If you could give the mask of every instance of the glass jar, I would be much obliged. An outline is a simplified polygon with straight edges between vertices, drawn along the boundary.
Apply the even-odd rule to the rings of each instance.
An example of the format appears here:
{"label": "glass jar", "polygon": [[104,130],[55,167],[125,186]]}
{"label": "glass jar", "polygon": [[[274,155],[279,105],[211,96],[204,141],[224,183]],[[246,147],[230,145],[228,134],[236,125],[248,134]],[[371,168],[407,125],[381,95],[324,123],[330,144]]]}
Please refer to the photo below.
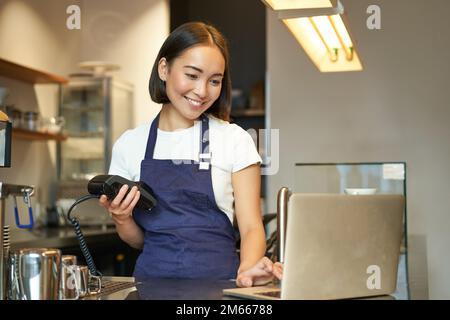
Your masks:
{"label": "glass jar", "polygon": [[37,112],[30,111],[23,113],[23,128],[31,131],[35,131],[38,129],[38,125],[39,115]]}

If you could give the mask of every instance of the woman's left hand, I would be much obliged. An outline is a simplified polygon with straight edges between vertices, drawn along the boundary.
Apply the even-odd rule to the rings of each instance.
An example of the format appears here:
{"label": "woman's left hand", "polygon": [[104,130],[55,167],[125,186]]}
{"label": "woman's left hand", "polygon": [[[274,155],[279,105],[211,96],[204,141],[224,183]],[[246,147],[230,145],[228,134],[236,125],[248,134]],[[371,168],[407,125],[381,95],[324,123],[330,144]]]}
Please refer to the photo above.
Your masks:
{"label": "woman's left hand", "polygon": [[283,266],[280,262],[273,263],[268,257],[263,257],[251,268],[244,271],[240,271],[236,279],[236,285],[240,287],[249,287],[253,286],[264,285],[272,281],[275,277],[281,281],[283,274]]}

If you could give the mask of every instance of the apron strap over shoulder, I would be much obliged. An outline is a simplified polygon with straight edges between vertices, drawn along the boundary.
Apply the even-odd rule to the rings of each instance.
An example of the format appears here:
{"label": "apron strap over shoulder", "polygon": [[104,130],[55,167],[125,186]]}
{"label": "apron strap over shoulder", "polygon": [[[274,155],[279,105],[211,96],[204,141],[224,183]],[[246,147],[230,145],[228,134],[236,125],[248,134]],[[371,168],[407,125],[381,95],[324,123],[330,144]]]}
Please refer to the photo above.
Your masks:
{"label": "apron strap over shoulder", "polygon": [[210,169],[211,159],[211,153],[209,149],[209,120],[207,116],[203,114],[202,113],[201,120],[201,134],[200,138],[199,161],[199,170],[208,170]]}
{"label": "apron strap over shoulder", "polygon": [[150,129],[149,136],[147,140],[147,144],[146,148],[145,157],[144,159],[153,159],[154,150],[156,142],[157,135],[157,131],[159,123],[160,113],[159,112],[157,116],[156,117],[152,122]]}

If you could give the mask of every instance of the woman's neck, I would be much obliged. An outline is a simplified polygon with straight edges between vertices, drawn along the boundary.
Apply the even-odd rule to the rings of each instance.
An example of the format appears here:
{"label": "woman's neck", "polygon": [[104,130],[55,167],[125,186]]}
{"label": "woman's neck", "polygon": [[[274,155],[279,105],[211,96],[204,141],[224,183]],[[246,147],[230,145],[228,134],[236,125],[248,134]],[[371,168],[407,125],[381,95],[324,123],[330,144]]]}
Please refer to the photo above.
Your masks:
{"label": "woman's neck", "polygon": [[161,109],[159,123],[159,129],[166,131],[174,131],[180,129],[184,129],[194,126],[194,120],[187,119],[180,114],[171,104],[164,104]]}

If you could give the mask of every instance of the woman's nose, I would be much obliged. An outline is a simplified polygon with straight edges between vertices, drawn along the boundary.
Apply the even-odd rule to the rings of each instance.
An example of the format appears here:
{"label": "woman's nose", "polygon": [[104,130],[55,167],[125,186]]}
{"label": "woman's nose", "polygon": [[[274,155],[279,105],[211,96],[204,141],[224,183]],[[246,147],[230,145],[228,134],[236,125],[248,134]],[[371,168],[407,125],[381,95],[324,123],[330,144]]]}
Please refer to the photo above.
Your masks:
{"label": "woman's nose", "polygon": [[207,94],[207,87],[206,82],[202,81],[198,81],[194,89],[194,93],[200,98],[205,98]]}

